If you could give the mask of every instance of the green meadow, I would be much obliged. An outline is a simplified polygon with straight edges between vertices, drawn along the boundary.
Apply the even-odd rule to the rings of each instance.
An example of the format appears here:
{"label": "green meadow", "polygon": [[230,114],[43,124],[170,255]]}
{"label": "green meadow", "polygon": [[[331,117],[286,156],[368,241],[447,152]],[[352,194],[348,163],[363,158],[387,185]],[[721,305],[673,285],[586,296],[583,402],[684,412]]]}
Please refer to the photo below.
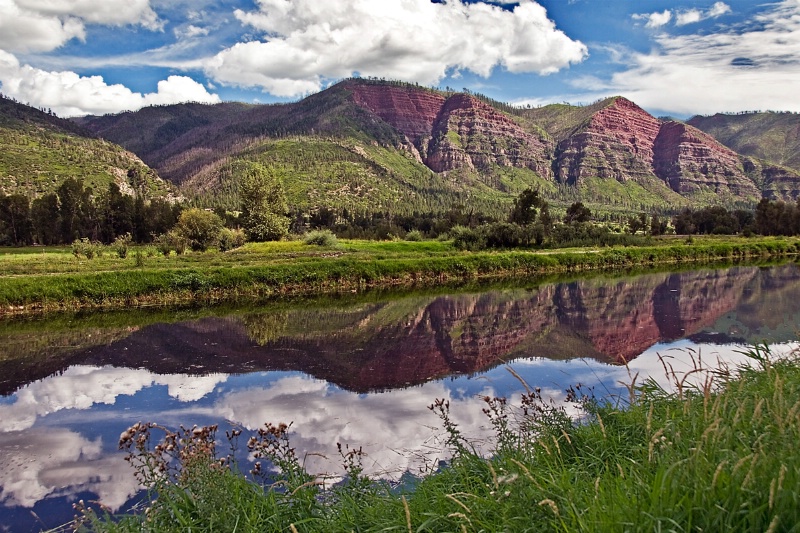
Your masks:
{"label": "green meadow", "polygon": [[152,247],[136,247],[121,259],[109,246],[91,259],[73,255],[71,248],[62,247],[7,249],[0,251],[0,315],[54,310],[208,303],[359,291],[371,288],[419,288],[442,284],[506,278],[514,279],[546,274],[625,269],[672,264],[676,265],[718,261],[748,261],[796,256],[800,250],[800,238],[707,237],[690,239],[666,238],[648,240],[646,245],[591,248],[470,252],[458,250],[448,241],[372,241],[340,240],[332,246],[316,246],[297,241],[253,243],[225,252],[213,250],[165,256]]}

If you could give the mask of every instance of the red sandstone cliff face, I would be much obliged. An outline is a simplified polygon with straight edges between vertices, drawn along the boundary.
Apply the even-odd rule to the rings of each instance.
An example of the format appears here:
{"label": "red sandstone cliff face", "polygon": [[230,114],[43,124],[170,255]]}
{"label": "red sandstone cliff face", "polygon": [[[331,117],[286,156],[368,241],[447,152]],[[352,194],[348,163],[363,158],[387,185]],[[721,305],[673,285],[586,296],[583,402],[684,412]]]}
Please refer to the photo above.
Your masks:
{"label": "red sandstone cliff face", "polygon": [[510,118],[470,95],[456,94],[446,101],[434,126],[425,162],[433,171],[442,172],[463,167],[485,169],[493,165],[529,168],[543,177],[551,177],[551,162],[552,144],[549,140],[530,134]]}
{"label": "red sandstone cliff face", "polygon": [[353,99],[357,104],[372,112],[404,134],[411,141],[416,145],[419,140],[430,137],[433,129],[434,123],[445,101],[444,95],[422,89],[411,89],[403,87],[361,84],[352,84],[350,88]]}
{"label": "red sandstone cliff face", "polygon": [[352,83],[349,87],[355,103],[369,110],[401,132],[416,149],[415,155],[436,173],[465,168],[479,172],[495,165],[530,169],[543,177],[574,185],[585,179],[596,177],[624,182],[630,180],[644,181],[658,178],[677,193],[692,196],[710,194],[753,200],[762,197],[759,185],[764,184],[767,197],[793,197],[800,193],[800,176],[771,167],[769,172],[747,172],[737,154],[701,131],[678,122],[663,123],[632,102],[622,97],[613,98],[588,117],[585,113],[576,118],[564,118],[577,122],[556,148],[551,139],[531,133],[512,118],[469,95],[457,94],[448,98],[426,89]]}
{"label": "red sandstone cliff face", "polygon": [[464,168],[481,170],[493,165],[529,168],[543,177],[551,177],[552,143],[547,139],[528,132],[509,117],[469,95],[457,94],[448,98],[426,89],[352,83],[348,87],[355,103],[375,114],[401,132],[416,149],[423,162],[436,173]]}
{"label": "red sandstone cliff face", "polygon": [[588,122],[559,144],[555,164],[558,181],[573,184],[578,183],[582,178],[593,177],[611,178],[620,181],[652,175],[653,146],[660,129],[660,122],[632,102],[622,97],[614,99],[611,104],[594,114]]}
{"label": "red sandstone cliff face", "polygon": [[662,125],[654,144],[654,158],[653,167],[656,175],[669,184],[670,188],[681,194],[688,194],[700,192],[712,192],[719,195],[757,199],[762,195],[753,181],[746,176],[742,164],[738,155],[708,135],[695,128],[682,123],[671,121]]}

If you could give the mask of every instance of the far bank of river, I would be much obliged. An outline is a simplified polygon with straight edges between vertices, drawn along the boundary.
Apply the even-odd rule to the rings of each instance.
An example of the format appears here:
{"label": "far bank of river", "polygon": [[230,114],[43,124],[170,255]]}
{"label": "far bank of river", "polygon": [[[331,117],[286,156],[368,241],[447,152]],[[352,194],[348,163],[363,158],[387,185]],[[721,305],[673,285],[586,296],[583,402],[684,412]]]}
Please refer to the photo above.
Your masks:
{"label": "far bank of river", "polygon": [[374,288],[420,288],[482,280],[519,278],[550,274],[635,268],[672,264],[693,264],[717,261],[741,262],[792,257],[800,255],[800,239],[757,238],[744,240],[658,241],[654,246],[590,249],[481,252],[460,252],[440,243],[418,243],[405,243],[405,253],[392,252],[393,243],[387,243],[387,251],[375,247],[364,253],[337,250],[274,255],[209,253],[192,262],[144,261],[140,264],[121,266],[112,260],[83,263],[79,269],[39,268],[24,274],[25,261],[35,262],[41,259],[35,254],[20,255],[13,274],[5,275],[0,264],[0,317],[58,310],[96,309],[121,309],[135,307],[266,299],[278,297],[319,295],[353,292]]}

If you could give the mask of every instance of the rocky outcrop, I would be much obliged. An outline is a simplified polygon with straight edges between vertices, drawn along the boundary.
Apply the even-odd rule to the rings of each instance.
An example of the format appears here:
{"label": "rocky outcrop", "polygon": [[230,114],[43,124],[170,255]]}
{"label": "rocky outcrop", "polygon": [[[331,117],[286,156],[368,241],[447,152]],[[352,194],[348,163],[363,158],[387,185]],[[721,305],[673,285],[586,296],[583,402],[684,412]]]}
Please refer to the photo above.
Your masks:
{"label": "rocky outcrop", "polygon": [[536,172],[543,177],[551,177],[551,166],[552,142],[526,131],[509,117],[471,96],[463,94],[455,94],[446,101],[435,123],[425,162],[435,172],[444,172],[466,166],[472,169],[487,169],[493,165],[510,167],[527,168]]}
{"label": "rocky outcrop", "polygon": [[351,93],[354,102],[373,113],[402,133],[419,149],[425,146],[431,137],[435,122],[446,100],[442,94],[430,90],[387,85],[351,83],[346,87]]}
{"label": "rocky outcrop", "polygon": [[611,99],[609,104],[598,111],[584,124],[558,145],[555,163],[557,180],[563,183],[575,184],[588,177],[598,177],[625,181],[652,175],[653,146],[660,129],[660,122],[632,102],[622,97]]}
{"label": "rocky outcrop", "polygon": [[754,200],[760,198],[761,194],[753,181],[746,176],[738,155],[708,135],[697,129],[680,122],[670,121],[661,125],[660,130],[653,147],[654,153],[653,169],[656,175],[663,180],[676,192],[687,195],[708,192],[723,196]]}
{"label": "rocky outcrop", "polygon": [[790,201],[800,199],[800,172],[790,168],[772,164],[753,158],[741,156],[745,172],[755,183],[760,184],[762,196],[771,200],[783,200]]}
{"label": "rocky outcrop", "polygon": [[458,169],[485,170],[493,165],[510,167],[529,168],[543,177],[551,177],[552,143],[545,137],[532,134],[506,115],[472,96],[464,94],[456,94],[446,98],[440,93],[421,88],[377,85],[352,82],[348,85],[354,102],[373,113],[402,133],[416,149],[423,162],[435,172],[445,172]]}

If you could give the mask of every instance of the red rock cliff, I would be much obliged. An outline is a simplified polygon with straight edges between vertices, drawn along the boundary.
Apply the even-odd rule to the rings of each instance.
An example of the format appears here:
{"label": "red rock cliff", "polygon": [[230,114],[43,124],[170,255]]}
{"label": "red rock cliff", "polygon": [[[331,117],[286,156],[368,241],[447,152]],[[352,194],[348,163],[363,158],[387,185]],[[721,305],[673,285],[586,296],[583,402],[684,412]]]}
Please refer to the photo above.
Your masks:
{"label": "red rock cliff", "polygon": [[446,99],[440,94],[429,90],[387,85],[377,85],[353,83],[348,86],[355,103],[375,114],[401,132],[418,148],[431,137],[434,124]]}
{"label": "red rock cliff", "polygon": [[655,174],[669,185],[675,191],[682,194],[708,191],[717,194],[756,198],[760,197],[760,193],[753,181],[746,176],[738,154],[727,148],[708,135],[695,128],[682,123],[671,121],[662,125],[654,144],[655,155],[653,165]]}
{"label": "red rock cliff", "polygon": [[659,132],[660,124],[658,120],[629,100],[621,97],[614,99],[612,103],[594,114],[586,124],[578,128],[576,132],[559,144],[556,157],[556,173],[559,181],[573,184],[579,182],[581,178],[594,177],[610,178],[620,181],[652,175],[653,145]]}
{"label": "red rock cliff", "polygon": [[434,126],[431,141],[427,151],[426,164],[435,171],[442,172],[466,166],[470,168],[484,169],[492,165],[528,168],[536,172],[543,177],[551,177],[550,159],[552,152],[552,145],[550,141],[534,135],[526,131],[512,119],[488,105],[469,95],[456,94],[446,101]]}

